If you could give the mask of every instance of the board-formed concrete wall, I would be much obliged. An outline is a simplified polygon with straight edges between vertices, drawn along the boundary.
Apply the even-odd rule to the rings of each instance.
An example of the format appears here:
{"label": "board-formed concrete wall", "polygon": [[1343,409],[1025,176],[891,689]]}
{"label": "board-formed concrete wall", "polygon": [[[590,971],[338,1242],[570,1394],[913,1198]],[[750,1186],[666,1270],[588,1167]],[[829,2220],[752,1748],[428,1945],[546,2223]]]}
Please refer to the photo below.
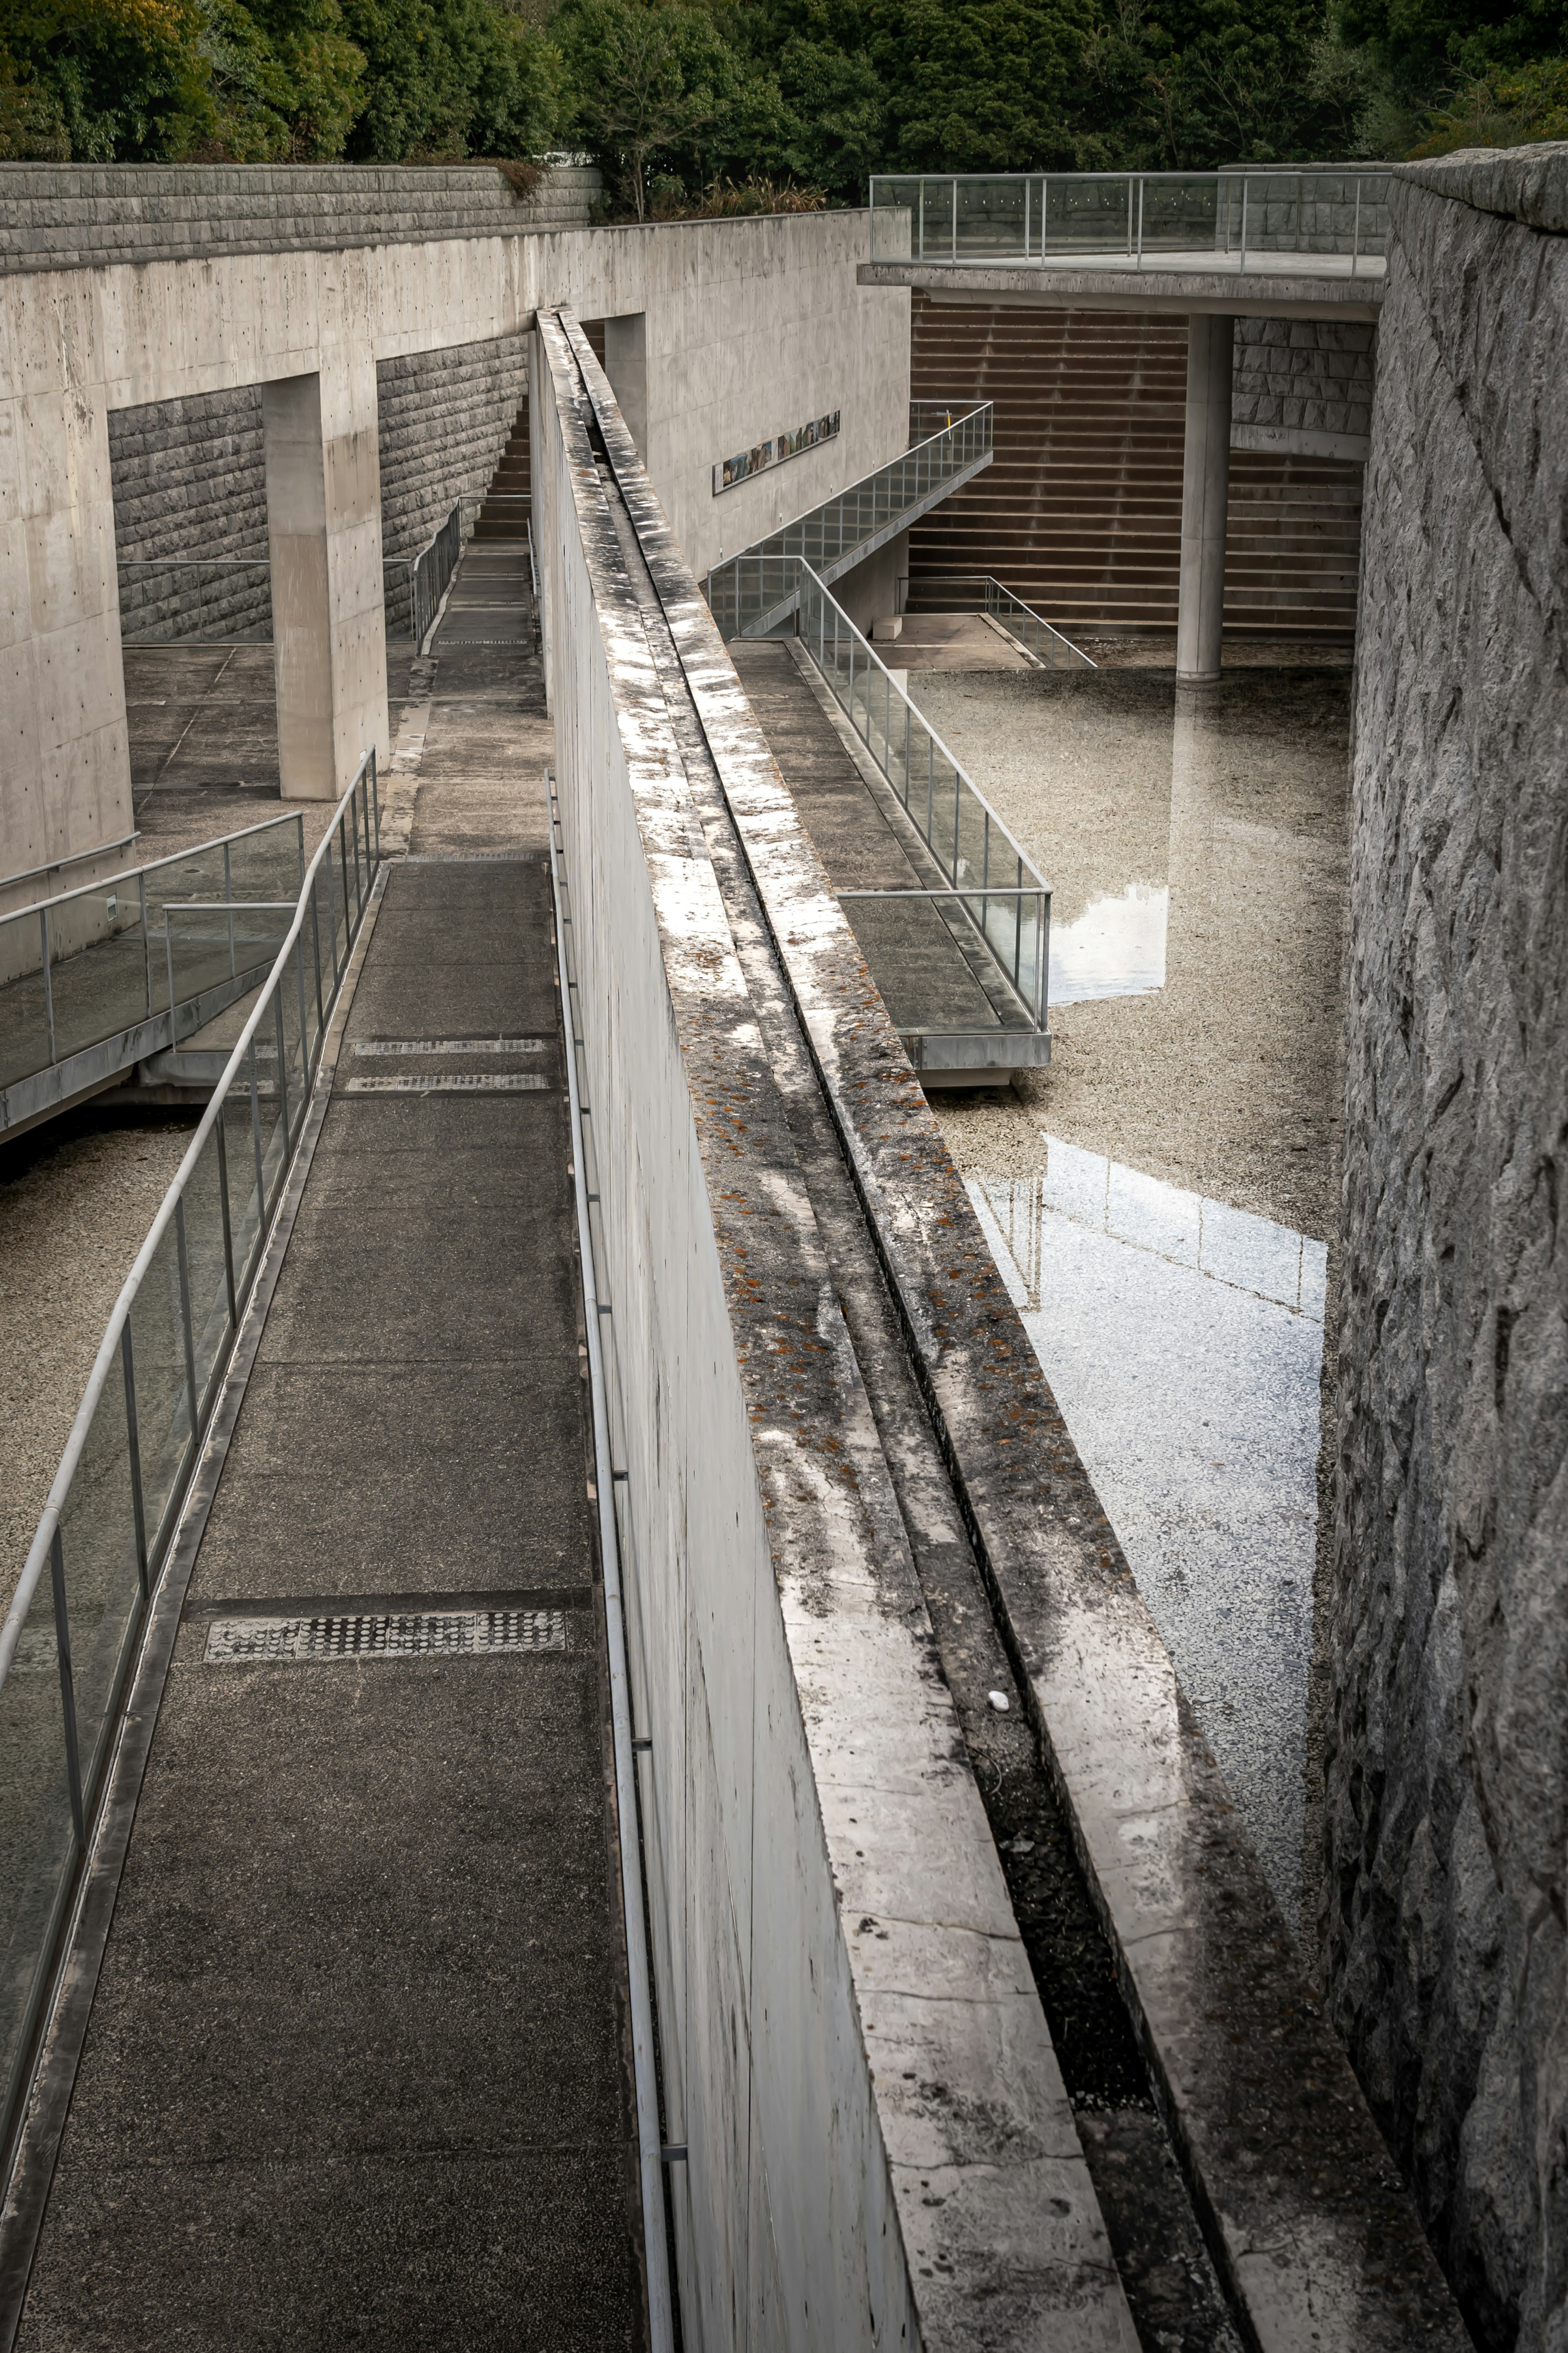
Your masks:
{"label": "board-formed concrete wall", "polygon": [[1324,1971],[1330,2008],[1483,2347],[1553,2353],[1568,2344],[1568,1256],[1560,1229],[1568,1120],[1568,146],[1409,166],[1397,179],[1367,491],[1353,764],[1351,974],[1331,1713],[1326,1770]]}

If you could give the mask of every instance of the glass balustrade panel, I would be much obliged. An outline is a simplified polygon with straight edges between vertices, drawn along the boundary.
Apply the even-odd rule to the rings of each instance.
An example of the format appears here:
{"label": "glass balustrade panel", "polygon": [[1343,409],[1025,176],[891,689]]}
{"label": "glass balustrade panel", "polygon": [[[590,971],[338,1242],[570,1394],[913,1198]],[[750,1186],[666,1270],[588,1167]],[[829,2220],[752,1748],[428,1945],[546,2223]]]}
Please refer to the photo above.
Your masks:
{"label": "glass balustrade panel", "polygon": [[93,1414],[61,1513],[60,1535],[82,1785],[89,1805],[102,1765],[128,1650],[141,1620],[142,1599],[123,1362],[117,1351]]}

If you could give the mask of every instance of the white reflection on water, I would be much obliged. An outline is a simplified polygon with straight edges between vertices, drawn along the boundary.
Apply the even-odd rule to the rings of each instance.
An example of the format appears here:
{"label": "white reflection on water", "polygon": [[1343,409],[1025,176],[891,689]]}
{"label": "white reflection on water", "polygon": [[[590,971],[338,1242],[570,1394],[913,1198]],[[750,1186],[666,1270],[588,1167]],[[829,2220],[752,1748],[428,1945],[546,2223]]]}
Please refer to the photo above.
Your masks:
{"label": "white reflection on water", "polygon": [[1095,899],[1073,923],[1051,925],[1048,1001],[1055,1005],[1163,988],[1164,985],[1169,902],[1169,887],[1132,884],[1118,896]]}
{"label": "white reflection on water", "polygon": [[1326,1253],[1324,1244],[1050,1138],[1044,1176],[972,1180],[971,1196],[1065,1419],[1235,1797],[1293,1933],[1300,1904],[1306,1708],[1316,1532],[1316,1472]]}

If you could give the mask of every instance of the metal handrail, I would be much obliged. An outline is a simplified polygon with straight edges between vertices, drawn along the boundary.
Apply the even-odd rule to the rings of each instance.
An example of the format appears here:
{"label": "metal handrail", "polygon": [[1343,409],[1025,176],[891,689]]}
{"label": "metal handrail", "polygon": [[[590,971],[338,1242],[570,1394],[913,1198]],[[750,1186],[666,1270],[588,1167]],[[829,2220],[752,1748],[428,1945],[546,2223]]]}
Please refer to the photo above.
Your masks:
{"label": "metal handrail", "polygon": [[[148,917],[158,875],[201,868],[222,852],[225,895],[232,895],[236,848],[287,828],[294,828],[301,885],[305,867],[302,818],[292,812],[234,832],[34,902],[0,919],[0,1005],[32,1004],[23,1018],[38,1023],[42,1056],[4,1075],[4,1093],[36,1080],[156,1018],[152,955],[155,926]],[[79,959],[93,958],[101,987],[65,1019],[57,1018],[57,995],[62,975],[79,969]],[[121,955],[141,955],[142,976],[134,1009],[124,1000],[123,985],[129,976],[114,947],[117,941],[127,944]],[[89,919],[76,925],[81,944],[60,953],[62,936],[70,937],[72,909]],[[118,921],[121,900],[136,908],[135,924]]]}
{"label": "metal handrail", "polygon": [[[1037,1032],[1046,1030],[1050,891],[1005,825],[865,638],[808,565],[802,563],[796,630],[807,652],[944,879],[946,889],[919,885],[877,892],[837,892],[838,898],[877,896],[953,900]],[[1026,942],[1023,909],[1032,901],[1038,910],[1034,934]],[[837,647],[847,648],[847,682],[841,681]],[[947,777],[952,779],[952,828],[946,832]],[[937,779],[942,774],[942,822],[938,822]],[[828,621],[835,644],[835,659],[826,659]],[[816,608],[823,614],[820,632],[810,625]],[[965,837],[980,865],[964,854]]]}
{"label": "metal handrail", "polygon": [[[67,1905],[87,1851],[134,1649],[183,1507],[303,1126],[327,1029],[381,860],[374,750],[363,758],[305,873],[290,923],[221,1078],[115,1303],[0,1633],[0,1707],[9,1706],[19,1643],[47,1573],[53,1592],[48,1625],[59,1682],[59,1711],[52,1741],[46,1723],[37,1757],[13,1758],[13,1786],[25,1781],[21,1831],[45,1814],[63,1771],[69,1814],[68,1851],[43,1827],[31,1873],[26,1853],[17,1871],[34,1899],[35,1945],[0,1989],[20,1993],[18,2007],[0,2013],[0,2044],[12,2052],[1,2124],[13,2122]],[[91,1716],[78,1710],[69,1579],[84,1579],[83,1640],[96,1643]],[[161,1338],[164,1351],[138,1371],[138,1354]],[[265,1141],[259,1108],[264,1098],[278,1114]],[[24,1735],[38,1726],[18,1701]],[[243,1137],[240,1167],[230,1166],[231,1146]]]}
{"label": "metal handrail", "polygon": [[[920,583],[922,599],[940,591],[945,596],[948,589],[977,586],[982,590],[981,608],[1012,636],[1025,652],[1046,668],[1098,670],[1099,665],[1066,636],[989,573],[926,575]],[[964,609],[944,601],[941,609],[945,611]],[[1032,642],[1037,632],[1039,642]]]}
{"label": "metal handrail", "polygon": [[[794,611],[795,586],[789,565],[805,561],[823,583],[839,576],[992,459],[994,418],[993,403],[952,403],[952,422],[932,432],[866,477],[711,568],[703,586],[710,607],[726,637],[775,627]],[[778,594],[772,594],[766,570],[742,571],[767,563],[778,565]],[[756,600],[742,596],[738,585],[742,577],[756,582]]]}
{"label": "metal handrail", "polygon": [[[1264,269],[1284,253],[1310,253],[1324,269],[1356,276],[1370,263],[1380,264],[1386,242],[1388,172],[1351,166],[1235,167],[1214,172],[879,174],[869,179],[871,259],[912,260],[931,265],[997,259],[1039,265],[1115,252],[1140,269],[1178,254],[1190,266]],[[1254,208],[1254,191],[1261,192],[1262,226]]]}

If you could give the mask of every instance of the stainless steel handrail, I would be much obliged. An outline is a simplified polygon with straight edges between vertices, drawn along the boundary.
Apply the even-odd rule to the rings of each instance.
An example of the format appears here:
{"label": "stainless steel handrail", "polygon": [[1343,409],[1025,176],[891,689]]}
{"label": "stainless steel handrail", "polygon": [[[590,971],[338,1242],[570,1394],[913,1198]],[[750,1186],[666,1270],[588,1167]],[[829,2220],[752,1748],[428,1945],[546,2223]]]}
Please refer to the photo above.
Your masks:
{"label": "stainless steel handrail", "polygon": [[[889,897],[957,902],[972,935],[983,943],[990,960],[1037,1031],[1046,1031],[1050,891],[1004,824],[866,638],[808,565],[804,563],[795,628],[816,668],[879,771],[945,881],[938,888],[917,883],[898,890],[836,892],[839,898]],[[835,645],[847,648],[847,689],[841,683],[838,659],[826,659],[828,617]],[[1023,907],[1032,901],[1039,910],[1036,933],[1026,948]],[[921,765],[914,752],[922,738],[925,744],[925,807],[916,788]],[[947,776],[952,779],[952,836],[945,847]],[[939,766],[943,775],[942,824],[937,822],[936,779]],[[809,626],[811,611],[820,606],[825,619],[820,635]],[[978,851],[979,871],[963,852],[967,821],[970,848]],[[979,814],[979,841],[974,842],[973,811]]]}
{"label": "stainless steel handrail", "polygon": [[[879,468],[710,569],[703,586],[710,608],[727,637],[777,626],[794,609],[795,587],[785,567],[795,562],[808,562],[820,580],[831,580],[904,528],[970,474],[990,462],[993,448],[994,405],[985,402],[952,404],[952,421],[921,439]],[[764,575],[759,572],[755,610],[743,610],[738,586],[742,566],[771,563],[781,566],[779,595],[768,595]]]}
{"label": "stainless steel handrail", "polygon": [[[68,1852],[43,1825],[35,1859],[13,1863],[11,1895],[26,1891],[37,1941],[12,1962],[3,1990],[13,1999],[0,2016],[0,2042],[12,2054],[0,2121],[9,2128],[27,2074],[30,2048],[68,1903],[88,1848],[132,1661],[157,1578],[167,1556],[303,1125],[327,1029],[381,860],[374,750],[366,754],[305,874],[289,928],[216,1088],[115,1303],[0,1633],[0,1707],[9,1711],[19,1644],[47,1574],[53,1592],[46,1628],[59,1681],[59,1713],[53,1728],[18,1702],[19,1741],[8,1749],[14,1836],[24,1839],[64,1776],[69,1804]],[[87,1578],[85,1620],[74,1630],[95,1650],[90,1715],[79,1714],[69,1579]],[[137,1372],[140,1344],[161,1332],[165,1352]],[[89,1580],[103,1577],[106,1541],[112,1588],[106,1601]],[[261,1100],[278,1107],[270,1135],[262,1139]],[[79,1517],[70,1515],[79,1476],[84,1478]],[[239,1168],[230,1167],[230,1145],[243,1138]]]}
{"label": "stainless steel handrail", "polygon": [[[1097,670],[1098,663],[994,575],[975,572],[923,575],[921,584],[922,601],[952,589],[977,587],[981,590],[980,609],[1007,630],[1024,650],[1045,668]],[[945,602],[938,608],[943,611],[964,610],[964,607]],[[1030,641],[1037,631],[1041,642],[1037,645]]]}

